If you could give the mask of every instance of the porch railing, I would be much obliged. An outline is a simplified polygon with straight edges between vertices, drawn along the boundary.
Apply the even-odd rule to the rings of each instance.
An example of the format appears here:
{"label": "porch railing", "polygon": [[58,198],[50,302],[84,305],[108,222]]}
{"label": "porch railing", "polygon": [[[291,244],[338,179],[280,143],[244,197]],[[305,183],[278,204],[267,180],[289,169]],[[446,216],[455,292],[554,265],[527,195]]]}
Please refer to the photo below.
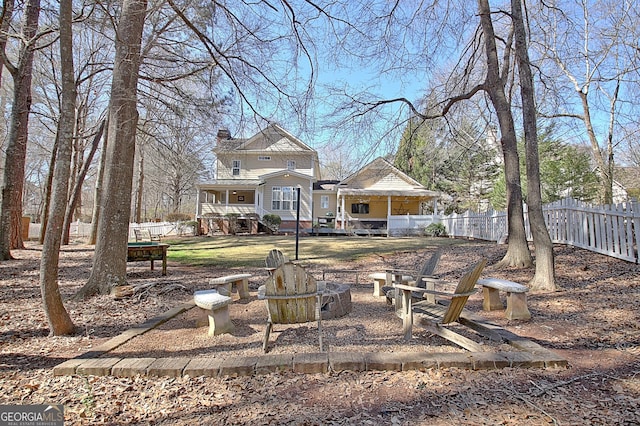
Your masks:
{"label": "porch railing", "polygon": [[440,222],[440,217],[437,215],[392,215],[388,217],[387,224],[388,233],[390,236],[409,235],[419,235],[423,234],[426,227],[431,224]]}
{"label": "porch railing", "polygon": [[202,216],[217,215],[223,216],[227,214],[233,214],[246,215],[253,214],[257,213],[255,206],[252,204],[227,204],[207,203],[203,203],[201,213]]}

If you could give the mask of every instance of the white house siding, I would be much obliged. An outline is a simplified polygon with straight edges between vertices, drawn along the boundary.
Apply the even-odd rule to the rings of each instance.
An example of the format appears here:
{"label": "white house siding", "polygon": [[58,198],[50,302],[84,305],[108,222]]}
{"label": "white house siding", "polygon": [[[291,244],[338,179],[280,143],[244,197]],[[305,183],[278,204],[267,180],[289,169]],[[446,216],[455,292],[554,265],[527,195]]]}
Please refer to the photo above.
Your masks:
{"label": "white house siding", "polygon": [[389,174],[383,177],[372,185],[366,189],[383,190],[398,190],[411,189],[415,187],[415,185],[410,185],[410,184],[393,173],[389,173]]}
{"label": "white house siding", "polygon": [[[336,191],[324,190],[316,190],[313,194],[313,220],[316,221],[320,218],[327,218],[327,213],[332,213],[330,217],[334,218],[337,211],[337,202]],[[327,196],[329,201],[328,208],[321,208],[321,196]]]}
{"label": "white house siding", "polygon": [[300,185],[300,196],[301,200],[300,207],[300,219],[306,221],[311,221],[311,184],[310,180],[293,176],[285,177],[284,175],[270,179],[263,185],[264,197],[264,202],[263,206],[265,210],[269,211],[270,213],[279,215],[283,221],[295,221],[297,212],[294,210],[272,210],[272,190],[274,186],[284,187],[285,186],[297,188]]}
{"label": "white house siding", "polygon": [[[263,175],[285,170],[287,169],[287,161],[291,160],[295,161],[295,171],[299,173],[314,176],[314,161],[310,158],[309,153],[296,153],[284,154],[280,153],[266,154],[247,153],[240,151],[236,153],[220,155],[217,162],[217,173],[218,179],[257,179]],[[233,160],[241,160],[240,176],[232,176],[232,168]],[[258,156],[267,155],[271,156],[271,160],[259,160]]]}

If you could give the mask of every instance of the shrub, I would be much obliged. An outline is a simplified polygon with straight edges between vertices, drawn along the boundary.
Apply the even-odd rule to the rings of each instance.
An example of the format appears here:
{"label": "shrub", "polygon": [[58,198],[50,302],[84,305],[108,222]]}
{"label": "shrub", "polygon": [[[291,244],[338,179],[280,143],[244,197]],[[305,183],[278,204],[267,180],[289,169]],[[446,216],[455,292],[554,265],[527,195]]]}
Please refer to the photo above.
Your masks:
{"label": "shrub", "polygon": [[278,229],[282,221],[280,216],[275,214],[267,214],[262,217],[262,222],[273,232],[277,232]]}
{"label": "shrub", "polygon": [[447,235],[445,226],[441,223],[432,223],[425,228],[425,235],[429,236],[438,237],[446,237]]}
{"label": "shrub", "polygon": [[168,213],[165,217],[165,220],[168,222],[188,221],[192,219],[191,215],[185,213],[181,213],[176,212],[172,213]]}

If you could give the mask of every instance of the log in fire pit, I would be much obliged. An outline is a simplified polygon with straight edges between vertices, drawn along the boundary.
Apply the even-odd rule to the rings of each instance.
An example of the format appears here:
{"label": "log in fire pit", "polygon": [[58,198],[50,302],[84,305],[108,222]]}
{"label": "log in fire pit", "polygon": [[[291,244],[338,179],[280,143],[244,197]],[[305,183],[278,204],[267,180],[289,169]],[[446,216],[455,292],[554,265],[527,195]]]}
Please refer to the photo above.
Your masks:
{"label": "log in fire pit", "polygon": [[351,312],[352,308],[350,285],[345,284],[318,281],[318,289],[323,291],[321,312],[323,320],[342,317]]}

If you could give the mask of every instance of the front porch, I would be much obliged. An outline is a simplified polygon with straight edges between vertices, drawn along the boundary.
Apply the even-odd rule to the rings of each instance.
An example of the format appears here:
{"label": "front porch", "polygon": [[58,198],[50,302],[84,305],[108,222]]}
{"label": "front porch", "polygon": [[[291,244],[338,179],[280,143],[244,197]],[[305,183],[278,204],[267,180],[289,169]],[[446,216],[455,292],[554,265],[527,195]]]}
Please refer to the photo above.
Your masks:
{"label": "front porch", "polygon": [[258,208],[253,203],[233,204],[209,203],[200,204],[201,208],[199,216],[204,217],[222,217],[232,215],[236,215],[242,217],[248,217],[258,215]]}
{"label": "front porch", "polygon": [[[338,188],[338,211],[335,227],[354,234],[385,235],[390,236],[419,235],[423,234],[426,227],[432,223],[440,221],[435,202],[439,194],[431,191],[415,188],[403,190],[375,189],[358,189]],[[433,210],[434,214],[426,214]]]}

